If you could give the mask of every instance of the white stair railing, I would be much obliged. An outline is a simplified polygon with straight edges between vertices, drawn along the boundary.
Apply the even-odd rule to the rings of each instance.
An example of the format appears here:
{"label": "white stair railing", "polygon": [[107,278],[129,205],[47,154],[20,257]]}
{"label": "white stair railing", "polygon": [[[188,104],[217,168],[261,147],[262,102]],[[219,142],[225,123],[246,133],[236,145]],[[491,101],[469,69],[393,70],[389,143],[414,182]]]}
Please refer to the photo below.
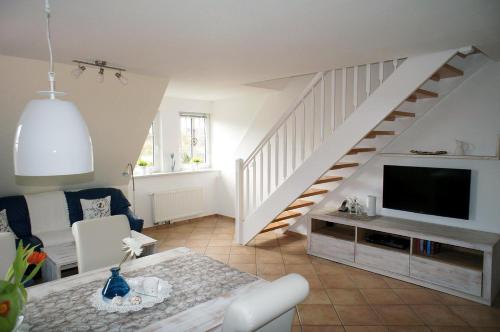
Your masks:
{"label": "white stair railing", "polygon": [[401,64],[403,58],[337,69],[317,73],[299,97],[265,136],[245,161],[240,159],[236,161],[236,210],[237,222],[242,221],[255,210],[293,173],[296,168],[310,156],[323,141],[327,137],[347,119],[382,83]]}

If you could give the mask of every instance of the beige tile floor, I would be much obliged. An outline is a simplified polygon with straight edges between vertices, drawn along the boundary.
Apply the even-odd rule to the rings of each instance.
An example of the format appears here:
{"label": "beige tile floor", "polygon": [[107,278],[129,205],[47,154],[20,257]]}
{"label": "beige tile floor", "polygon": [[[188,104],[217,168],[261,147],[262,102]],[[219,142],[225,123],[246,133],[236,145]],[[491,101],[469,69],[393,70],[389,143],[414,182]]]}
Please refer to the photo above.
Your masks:
{"label": "beige tile floor", "polygon": [[184,246],[230,265],[240,270],[255,274],[267,280],[273,280],[291,272],[299,273],[308,280],[311,288],[310,294],[306,300],[298,306],[298,314],[295,319],[293,331],[315,332],[324,331],[452,331],[456,332],[469,331],[500,331],[500,306],[489,307],[481,305],[449,295],[318,258],[306,254],[306,238],[293,233],[279,234],[272,232],[259,235],[247,246],[240,246],[233,243],[234,223],[230,218],[215,216],[195,219],[170,225],[144,229],[145,234],[159,240],[158,250],[162,251],[180,246]]}

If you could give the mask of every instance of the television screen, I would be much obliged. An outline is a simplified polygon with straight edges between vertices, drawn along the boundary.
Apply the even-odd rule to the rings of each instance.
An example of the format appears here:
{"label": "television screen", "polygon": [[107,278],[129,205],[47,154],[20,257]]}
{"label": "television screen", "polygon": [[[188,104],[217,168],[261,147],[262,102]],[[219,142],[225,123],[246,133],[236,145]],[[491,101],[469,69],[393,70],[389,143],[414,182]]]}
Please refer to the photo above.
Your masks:
{"label": "television screen", "polygon": [[469,220],[470,189],[471,170],[438,168],[416,167],[384,165],[383,190],[383,207],[386,208],[453,218]]}

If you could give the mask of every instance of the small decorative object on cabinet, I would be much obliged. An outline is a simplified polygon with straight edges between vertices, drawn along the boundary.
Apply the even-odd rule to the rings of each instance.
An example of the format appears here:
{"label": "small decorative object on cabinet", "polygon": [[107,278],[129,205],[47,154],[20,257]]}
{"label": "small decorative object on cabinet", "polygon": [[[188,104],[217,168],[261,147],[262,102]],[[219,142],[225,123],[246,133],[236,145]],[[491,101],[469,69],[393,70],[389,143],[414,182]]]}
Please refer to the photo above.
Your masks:
{"label": "small decorative object on cabinet", "polygon": [[347,205],[349,209],[349,213],[359,215],[363,214],[363,207],[361,203],[359,201],[357,197],[350,197],[352,198],[348,198],[348,203]]}
{"label": "small decorative object on cabinet", "polygon": [[411,150],[409,151],[413,154],[422,155],[443,155],[448,154],[447,151],[440,150],[436,151],[425,151],[415,150]]}
{"label": "small decorative object on cabinet", "polygon": [[376,196],[370,195],[367,198],[367,216],[372,217],[376,215]]}
{"label": "small decorative object on cabinet", "polygon": [[456,148],[454,154],[454,155],[458,156],[462,156],[467,155],[471,152],[474,146],[470,143],[456,139],[455,140],[456,144]]}

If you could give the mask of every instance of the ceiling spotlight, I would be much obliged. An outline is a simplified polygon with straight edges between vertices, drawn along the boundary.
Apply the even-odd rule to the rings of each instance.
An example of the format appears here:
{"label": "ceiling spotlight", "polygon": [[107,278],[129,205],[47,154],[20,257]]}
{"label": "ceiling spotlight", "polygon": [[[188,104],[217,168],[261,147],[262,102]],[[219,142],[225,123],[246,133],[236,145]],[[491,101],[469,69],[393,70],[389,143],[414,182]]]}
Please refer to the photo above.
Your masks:
{"label": "ceiling spotlight", "polygon": [[115,76],[123,85],[127,85],[128,83],[128,82],[127,78],[123,76],[123,75],[120,70],[120,72],[116,72],[115,75]]}
{"label": "ceiling spotlight", "polygon": [[86,67],[84,65],[80,64],[78,64],[77,68],[76,68],[71,72],[72,74],[75,78],[79,78],[82,73],[86,70]]}
{"label": "ceiling spotlight", "polygon": [[97,77],[97,81],[100,83],[103,83],[104,79],[104,68],[101,67],[99,70]]}

